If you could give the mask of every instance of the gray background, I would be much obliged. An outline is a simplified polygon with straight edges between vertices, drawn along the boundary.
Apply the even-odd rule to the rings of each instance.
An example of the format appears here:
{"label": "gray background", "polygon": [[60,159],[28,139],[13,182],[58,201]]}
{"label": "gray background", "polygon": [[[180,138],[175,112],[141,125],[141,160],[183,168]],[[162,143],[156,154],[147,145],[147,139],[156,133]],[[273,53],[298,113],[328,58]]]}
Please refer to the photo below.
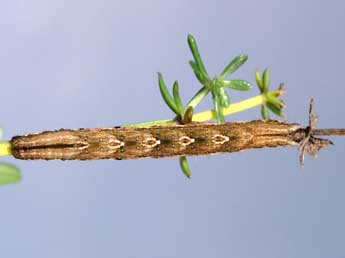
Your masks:
{"label": "gray background", "polygon": [[[209,73],[214,76],[238,53],[249,53],[249,59],[245,66],[234,75],[254,82],[254,68],[264,69],[268,65],[271,69],[271,89],[284,80],[288,92],[284,99],[288,105],[286,112],[290,121],[306,124],[308,105],[311,95],[316,97],[316,111],[319,116],[319,127],[345,127],[343,102],[345,95],[343,76],[345,69],[345,9],[342,1],[210,1],[206,3],[195,1],[85,1],[1,0],[0,5],[0,47],[1,121],[7,140],[14,135],[56,128],[105,127],[148,120],[170,118],[172,114],[161,100],[157,86],[157,71],[161,71],[170,86],[175,79],[179,80],[184,102],[200,87],[187,63],[191,56],[186,41],[187,34],[192,33],[196,38]],[[21,184],[0,187],[0,252],[2,257],[274,257],[345,257],[344,237],[345,223],[344,157],[345,143],[344,139],[335,139],[336,145],[322,151],[316,160],[308,157],[303,172],[299,167],[297,150],[293,148],[257,150],[237,154],[190,158],[193,180],[187,180],[180,171],[177,159],[122,161],[63,162],[59,161],[21,161],[8,157],[0,160],[13,162],[21,168],[23,175]],[[259,108],[232,117],[236,121],[260,118]],[[247,93],[232,93],[234,102],[258,94],[257,88]],[[206,101],[199,110],[210,107],[210,101]]]}

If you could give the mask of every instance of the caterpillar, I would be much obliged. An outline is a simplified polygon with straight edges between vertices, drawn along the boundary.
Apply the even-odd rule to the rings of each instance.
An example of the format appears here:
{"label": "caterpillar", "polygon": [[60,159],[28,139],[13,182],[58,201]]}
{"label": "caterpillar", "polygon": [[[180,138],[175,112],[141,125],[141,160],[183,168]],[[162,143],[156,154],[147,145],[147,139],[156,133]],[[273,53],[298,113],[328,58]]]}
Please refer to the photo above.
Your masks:
{"label": "caterpillar", "polygon": [[115,159],[120,160],[146,158],[147,157],[158,158],[182,156],[207,155],[236,152],[254,148],[286,146],[298,146],[305,137],[307,131],[298,124],[272,120],[252,120],[254,121],[217,123],[192,123],[184,125],[178,125],[143,127],[116,127],[110,128],[78,129],[74,130],[68,129],[63,129],[52,131],[48,131],[20,136],[14,136],[11,140],[12,153],[15,158],[27,160],[36,159],[49,160],[53,159],[70,160],[82,160]]}

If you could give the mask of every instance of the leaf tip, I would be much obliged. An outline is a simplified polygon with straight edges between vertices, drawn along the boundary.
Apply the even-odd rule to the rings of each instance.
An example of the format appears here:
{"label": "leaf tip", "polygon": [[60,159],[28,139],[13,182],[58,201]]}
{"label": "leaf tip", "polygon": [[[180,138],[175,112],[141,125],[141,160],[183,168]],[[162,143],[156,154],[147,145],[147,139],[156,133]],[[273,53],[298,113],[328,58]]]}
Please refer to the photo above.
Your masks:
{"label": "leaf tip", "polygon": [[19,168],[9,163],[0,162],[0,185],[5,185],[10,184],[17,183],[22,180],[21,179],[22,177]]}
{"label": "leaf tip", "polygon": [[187,38],[188,42],[195,41],[194,36],[190,33],[188,33]]}
{"label": "leaf tip", "polygon": [[179,158],[180,162],[180,165],[183,172],[185,176],[189,179],[191,178],[191,174],[188,163],[186,156],[183,156]]}

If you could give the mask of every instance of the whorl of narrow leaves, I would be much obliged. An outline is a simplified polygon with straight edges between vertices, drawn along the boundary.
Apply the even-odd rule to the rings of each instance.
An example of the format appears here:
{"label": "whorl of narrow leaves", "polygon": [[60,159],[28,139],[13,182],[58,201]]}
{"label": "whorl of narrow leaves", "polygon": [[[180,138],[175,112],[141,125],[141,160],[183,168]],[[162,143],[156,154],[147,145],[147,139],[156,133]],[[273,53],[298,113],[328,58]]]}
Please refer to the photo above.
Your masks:
{"label": "whorl of narrow leaves", "polygon": [[284,113],[282,112],[282,108],[284,108],[284,104],[281,99],[277,98],[277,96],[276,96],[271,93],[269,93],[269,70],[270,69],[266,68],[261,76],[259,71],[257,70],[256,69],[255,77],[258,87],[265,100],[263,106],[262,104],[261,110],[262,118],[266,120],[270,118],[269,115],[268,110],[269,110],[276,115],[282,117],[284,116]]}
{"label": "whorl of narrow leaves", "polygon": [[248,57],[246,54],[239,55],[229,62],[229,63],[223,70],[220,74],[211,80],[202,61],[195,39],[192,35],[188,35],[188,43],[191,51],[195,61],[189,61],[194,73],[198,80],[203,86],[205,88],[212,92],[214,110],[216,115],[217,122],[224,122],[224,116],[222,113],[222,108],[227,108],[230,104],[230,97],[226,91],[225,87],[233,89],[243,91],[248,90],[252,87],[249,82],[242,80],[223,80],[228,76],[234,72],[238,69],[247,61]]}
{"label": "whorl of narrow leaves", "polygon": [[[233,73],[237,70],[247,61],[248,57],[246,54],[239,55],[229,62],[225,67],[220,74],[212,79],[210,79],[200,54],[195,38],[189,34],[187,40],[194,60],[190,60],[189,63],[198,81],[202,84],[202,88],[198,92],[188,103],[187,106],[190,107],[195,108],[198,103],[210,92],[212,93],[214,113],[215,112],[216,121],[220,123],[225,121],[224,119],[223,108],[227,108],[231,105],[231,100],[226,88],[242,91],[246,91],[252,88],[250,83],[244,80],[239,79],[229,80],[225,80],[225,78]],[[181,123],[185,123],[184,119],[185,113],[185,109],[182,104],[177,81],[176,80],[173,86],[173,97],[169,92],[160,73],[158,75],[159,86],[161,94],[165,102],[168,106],[177,116]],[[190,176],[189,168],[187,169],[187,161],[185,156],[181,162],[181,167],[185,174]]]}

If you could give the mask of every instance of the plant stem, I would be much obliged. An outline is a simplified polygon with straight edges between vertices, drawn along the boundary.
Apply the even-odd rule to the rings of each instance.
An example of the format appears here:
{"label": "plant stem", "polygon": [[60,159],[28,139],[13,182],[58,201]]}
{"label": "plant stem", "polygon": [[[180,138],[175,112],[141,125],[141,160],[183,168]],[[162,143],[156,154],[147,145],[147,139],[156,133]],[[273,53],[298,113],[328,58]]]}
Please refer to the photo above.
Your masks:
{"label": "plant stem", "polygon": [[1,141],[0,144],[0,156],[4,156],[11,155],[11,143],[8,141]]}
{"label": "plant stem", "polygon": [[177,124],[177,120],[175,119],[169,119],[167,120],[159,120],[151,121],[136,123],[122,125],[122,127],[142,127],[159,126],[165,126],[170,125]]}
{"label": "plant stem", "polygon": [[[222,108],[223,114],[225,116],[233,114],[239,112],[258,106],[262,105],[264,103],[264,99],[262,95],[259,95],[254,97],[243,101],[235,103],[233,103],[227,108]],[[195,114],[194,114],[192,118],[192,121],[197,122],[202,122],[213,119],[216,117],[214,111],[215,110],[210,110]]]}
{"label": "plant stem", "polygon": [[345,135],[345,129],[313,129],[312,134],[315,135],[319,135],[323,136],[332,135],[330,136],[334,135],[341,136]]}
{"label": "plant stem", "polygon": [[[262,94],[256,96],[237,103],[233,103],[227,108],[223,108],[223,112],[224,116],[230,115],[239,112],[252,108],[256,106],[259,106],[263,104],[265,100]],[[159,120],[123,125],[123,127],[140,127],[155,126],[159,125],[160,126],[168,125],[177,124],[176,118],[171,120]],[[216,118],[214,110],[208,110],[200,113],[193,114],[192,121],[195,122],[204,122]],[[269,93],[275,96],[280,96],[282,92],[279,90],[274,90]],[[197,93],[195,96],[199,94]]]}

